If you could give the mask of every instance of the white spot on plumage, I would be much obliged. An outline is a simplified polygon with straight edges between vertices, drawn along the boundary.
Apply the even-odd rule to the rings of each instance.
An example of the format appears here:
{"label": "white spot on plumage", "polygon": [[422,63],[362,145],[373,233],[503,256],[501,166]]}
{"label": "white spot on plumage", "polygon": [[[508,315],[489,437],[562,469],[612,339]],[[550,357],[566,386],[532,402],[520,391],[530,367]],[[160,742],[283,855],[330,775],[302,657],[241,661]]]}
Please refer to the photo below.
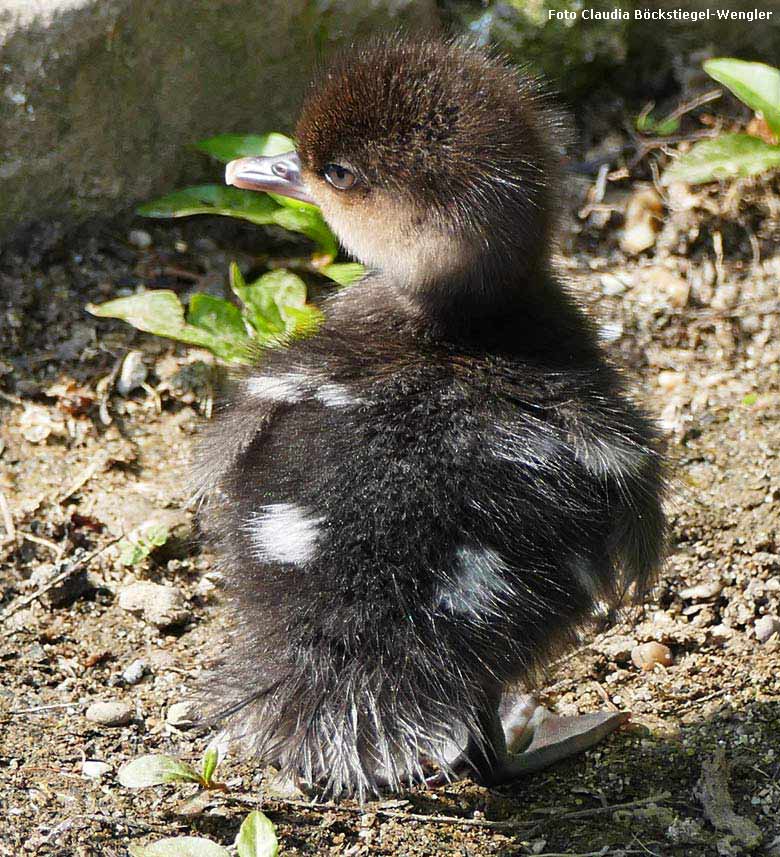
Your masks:
{"label": "white spot on plumage", "polygon": [[266,505],[258,512],[252,515],[246,526],[255,550],[255,557],[261,560],[303,565],[314,557],[319,533],[318,528],[324,519],[312,516],[307,509],[288,503]]}
{"label": "white spot on plumage", "polygon": [[595,439],[577,447],[576,455],[581,464],[592,473],[600,478],[617,477],[634,474],[640,471],[647,461],[647,453],[642,447],[617,440],[608,441],[600,439]]}
{"label": "white spot on plumage", "polygon": [[499,422],[494,425],[494,434],[486,439],[495,458],[525,467],[535,469],[550,467],[560,456],[560,444],[552,437],[548,436],[549,430],[545,424],[540,422],[531,423],[522,429],[510,423]]}
{"label": "white spot on plumage", "polygon": [[322,403],[330,407],[346,407],[361,404],[362,400],[352,394],[346,386],[334,383],[323,383],[317,389],[315,393],[315,398]]}
{"label": "white spot on plumage", "polygon": [[285,373],[276,375],[260,375],[249,378],[246,383],[246,388],[249,394],[261,399],[279,402],[294,403],[303,401],[307,394],[309,385],[307,377],[300,373]]}
{"label": "white spot on plumage", "polygon": [[478,618],[486,613],[494,613],[512,592],[507,576],[509,567],[498,553],[490,549],[462,547],[457,550],[451,577],[445,586],[441,587],[436,599],[438,606],[449,612]]}

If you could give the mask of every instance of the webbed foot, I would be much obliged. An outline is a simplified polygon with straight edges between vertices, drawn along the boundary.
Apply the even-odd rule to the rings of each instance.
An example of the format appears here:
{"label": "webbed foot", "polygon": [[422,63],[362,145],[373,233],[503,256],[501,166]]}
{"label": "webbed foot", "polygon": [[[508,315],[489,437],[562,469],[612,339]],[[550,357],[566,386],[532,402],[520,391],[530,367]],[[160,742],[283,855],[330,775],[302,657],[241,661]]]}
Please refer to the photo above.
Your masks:
{"label": "webbed foot", "polygon": [[[469,738],[467,749],[450,764],[451,771],[459,776],[474,775],[485,785],[497,785],[510,782],[528,773],[543,769],[565,758],[581,753],[598,743],[630,718],[628,712],[600,712],[574,716],[558,716],[539,704],[531,695],[512,693],[504,696],[501,702],[484,715],[483,722],[484,739]],[[425,781],[432,786],[445,784],[450,778],[443,771]]]}

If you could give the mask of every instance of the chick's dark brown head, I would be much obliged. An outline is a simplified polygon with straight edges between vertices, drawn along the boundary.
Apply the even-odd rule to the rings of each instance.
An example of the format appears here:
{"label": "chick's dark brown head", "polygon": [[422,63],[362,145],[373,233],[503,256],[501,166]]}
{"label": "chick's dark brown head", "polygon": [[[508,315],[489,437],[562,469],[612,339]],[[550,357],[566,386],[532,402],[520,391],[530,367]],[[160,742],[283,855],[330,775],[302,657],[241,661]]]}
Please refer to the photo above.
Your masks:
{"label": "chick's dark brown head", "polygon": [[300,175],[296,176],[299,196],[316,202],[345,247],[361,261],[412,282],[422,282],[474,263],[476,258],[487,253],[510,256],[521,265],[532,267],[537,256],[546,254],[563,127],[540,95],[536,84],[503,61],[463,44],[395,36],[346,52],[314,82],[296,128]]}
{"label": "chick's dark brown head", "polygon": [[392,38],[344,55],[314,84],[302,112],[296,132],[305,181],[324,214],[346,246],[362,260],[380,267],[396,267],[388,257],[407,247],[426,270],[449,261],[466,261],[473,252],[522,246],[531,255],[546,240],[559,154],[553,137],[559,126],[540,97],[536,86],[505,63],[476,49],[453,43]]}

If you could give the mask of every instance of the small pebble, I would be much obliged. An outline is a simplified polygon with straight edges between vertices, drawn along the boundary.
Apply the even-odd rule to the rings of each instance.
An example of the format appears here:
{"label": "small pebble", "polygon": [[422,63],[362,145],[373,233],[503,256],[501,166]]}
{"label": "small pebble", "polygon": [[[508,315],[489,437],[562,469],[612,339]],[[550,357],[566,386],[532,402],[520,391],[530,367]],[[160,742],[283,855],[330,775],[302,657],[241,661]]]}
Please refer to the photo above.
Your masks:
{"label": "small pebble", "polygon": [[116,389],[122,396],[126,396],[134,390],[142,386],[145,382],[147,377],[148,371],[143,361],[143,352],[132,349],[124,358],[120,372],[116,382]]}
{"label": "small pebble", "polygon": [[708,630],[714,639],[723,640],[731,639],[734,635],[734,629],[724,624],[720,624],[712,626]]}
{"label": "small pebble", "polygon": [[663,203],[658,194],[651,188],[641,188],[633,194],[628,203],[625,216],[625,222],[620,241],[621,249],[627,254],[636,255],[653,246],[659,229],[663,212]]}
{"label": "small pebble", "polygon": [[616,296],[626,292],[626,285],[616,276],[612,274],[604,274],[601,278],[602,293],[606,296]]}
{"label": "small pebble", "polygon": [[196,719],[196,705],[191,701],[183,701],[172,704],[168,709],[166,716],[166,722],[170,725],[180,729],[185,728],[194,724]]}
{"label": "small pebble", "polygon": [[682,308],[687,305],[690,294],[690,284],[676,273],[661,266],[654,266],[646,271],[644,280],[655,297],[676,308]]}
{"label": "small pebble", "polygon": [[638,646],[638,639],[624,635],[614,635],[602,641],[599,648],[609,659],[618,663],[622,662],[626,662],[631,658],[633,650]]}
{"label": "small pebble", "polygon": [[205,253],[211,253],[215,252],[219,249],[217,243],[212,239],[208,237],[202,237],[197,239],[196,239],[193,246],[198,252]]}
{"label": "small pebble", "polygon": [[100,779],[111,771],[111,766],[106,762],[94,760],[87,760],[82,763],[82,774],[86,777],[93,779]]}
{"label": "small pebble", "polygon": [[148,666],[142,659],[136,659],[127,666],[122,673],[122,678],[125,683],[129,685],[134,685],[138,683],[148,671]]}
{"label": "small pebble", "polygon": [[37,405],[26,405],[19,421],[20,430],[23,437],[29,442],[35,444],[43,443],[50,436],[64,436],[66,432],[64,420],[59,414],[45,407]]}
{"label": "small pebble", "polygon": [[676,389],[682,384],[685,379],[685,375],[682,373],[669,370],[665,370],[658,373],[657,380],[659,386],[665,391],[670,392]]}
{"label": "small pebble", "polygon": [[141,614],[145,621],[159,628],[164,628],[184,624],[191,618],[191,614],[186,605],[185,599],[179,588],[140,581],[126,586],[120,591],[118,601],[120,608],[133,613]]}
{"label": "small pebble", "polygon": [[717,597],[721,592],[723,588],[723,583],[719,580],[714,580],[682,589],[679,593],[680,597],[684,600],[703,601],[711,600]]}
{"label": "small pebble", "polygon": [[152,236],[147,231],[140,229],[130,230],[128,238],[129,243],[139,249],[146,249],[150,247],[152,243]]}
{"label": "small pebble", "polygon": [[765,615],[756,621],[755,626],[755,634],[758,641],[765,644],[774,634],[780,632],[780,618],[770,615]]}
{"label": "small pebble", "polygon": [[670,649],[666,646],[660,643],[654,642],[649,642],[636,646],[631,653],[631,659],[635,666],[645,671],[652,671],[657,664],[659,664],[665,667],[672,665],[672,657]]}
{"label": "small pebble", "polygon": [[120,726],[127,725],[132,720],[133,714],[133,710],[130,704],[120,701],[112,701],[102,702],[92,703],[88,708],[85,715],[88,721],[105,726]]}

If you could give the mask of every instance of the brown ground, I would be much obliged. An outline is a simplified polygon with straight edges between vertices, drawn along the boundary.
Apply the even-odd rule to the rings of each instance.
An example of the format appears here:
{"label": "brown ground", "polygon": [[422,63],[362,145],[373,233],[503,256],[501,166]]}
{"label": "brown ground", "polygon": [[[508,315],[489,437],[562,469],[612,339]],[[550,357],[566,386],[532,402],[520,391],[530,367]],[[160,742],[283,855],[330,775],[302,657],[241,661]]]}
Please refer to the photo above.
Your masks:
{"label": "brown ground", "polygon": [[[728,765],[707,781],[714,790],[726,779],[738,814],[756,823],[764,836],[758,853],[780,854],[780,757],[780,645],[777,637],[762,644],[755,637],[755,622],[764,614],[780,616],[780,376],[780,254],[776,253],[778,195],[771,185],[760,183],[711,193],[668,212],[654,249],[629,258],[618,247],[620,215],[573,219],[561,264],[611,340],[609,347],[637,380],[637,390],[664,421],[675,466],[672,555],[645,615],[608,628],[554,668],[542,696],[560,710],[590,710],[611,705],[634,712],[634,725],[589,753],[510,788],[492,791],[465,782],[437,791],[416,790],[385,803],[308,808],[267,798],[262,805],[277,826],[284,854],[393,855],[647,854],[697,855],[749,853],[749,834],[731,817],[732,831],[713,827],[716,815],[697,787],[704,763],[723,747]],[[219,588],[206,578],[212,561],[189,537],[181,473],[210,392],[209,373],[186,350],[84,314],[83,307],[138,284],[220,290],[229,257],[249,261],[245,250],[259,233],[202,219],[183,226],[152,228],[154,245],[143,252],[126,243],[128,224],[91,226],[64,238],[49,226],[33,232],[23,248],[6,250],[0,290],[0,491],[0,613],[0,854],[124,855],[127,845],[184,833],[230,844],[248,807],[218,795],[196,816],[180,812],[194,786],[129,791],[115,780],[121,764],[144,753],[165,751],[187,760],[198,759],[208,739],[166,724],[168,706],[183,699],[207,639],[221,633]],[[137,566],[121,566],[114,546],[87,562],[78,586],[58,598],[25,599],[65,567],[147,520],[168,522],[178,537]],[[167,583],[183,590],[192,619],[181,629],[162,633],[118,605],[120,588],[137,578]],[[106,380],[130,348],[142,351],[149,385],[122,398]],[[96,726],[84,717],[86,704],[111,698],[132,703],[135,719],[124,727]],[[672,648],[673,664],[646,674],[632,665],[629,651],[642,641],[660,641]],[[235,795],[262,795],[253,767],[228,757],[219,772]],[[125,683],[121,673],[140,657],[150,670],[138,685]],[[82,775],[83,760],[105,760],[112,770],[98,781]],[[451,816],[451,822],[403,818],[405,814]],[[574,186],[573,210],[581,206],[587,183]],[[624,204],[618,184],[605,203]],[[696,584],[709,584],[708,592],[685,592]]]}

